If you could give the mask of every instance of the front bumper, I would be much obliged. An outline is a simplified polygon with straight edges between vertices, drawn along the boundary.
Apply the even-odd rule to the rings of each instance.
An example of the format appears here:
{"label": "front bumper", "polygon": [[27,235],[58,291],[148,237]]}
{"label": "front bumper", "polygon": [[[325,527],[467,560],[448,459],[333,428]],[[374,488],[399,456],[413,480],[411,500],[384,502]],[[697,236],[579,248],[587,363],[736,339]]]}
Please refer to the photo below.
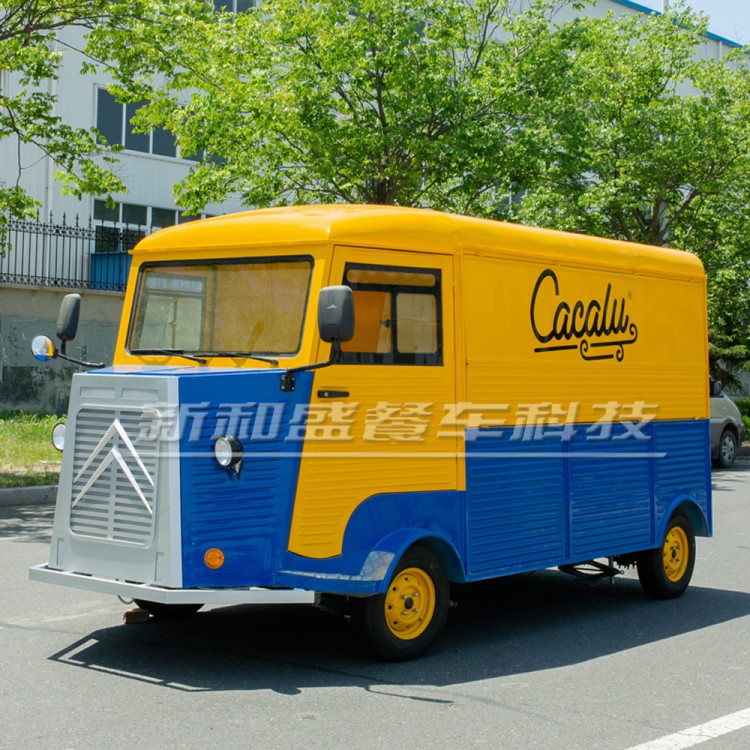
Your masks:
{"label": "front bumper", "polygon": [[173,589],[51,569],[44,564],[29,568],[29,576],[31,580],[61,585],[88,591],[165,604],[316,604],[316,592],[298,589],[273,589],[253,587],[209,589]]}

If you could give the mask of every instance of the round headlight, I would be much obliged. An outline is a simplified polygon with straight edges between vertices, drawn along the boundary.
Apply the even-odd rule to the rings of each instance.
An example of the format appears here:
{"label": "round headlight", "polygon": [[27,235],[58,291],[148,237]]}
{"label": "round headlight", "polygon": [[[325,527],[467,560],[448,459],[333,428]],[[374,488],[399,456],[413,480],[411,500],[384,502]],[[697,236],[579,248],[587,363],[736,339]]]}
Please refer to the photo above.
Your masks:
{"label": "round headlight", "polygon": [[52,434],[52,445],[59,451],[63,451],[64,447],[66,430],[66,423],[59,422],[53,427]]}
{"label": "round headlight", "polygon": [[231,436],[222,436],[216,440],[214,448],[215,457],[218,463],[223,467],[232,467],[237,465],[241,462],[243,453],[243,447],[239,440]]}

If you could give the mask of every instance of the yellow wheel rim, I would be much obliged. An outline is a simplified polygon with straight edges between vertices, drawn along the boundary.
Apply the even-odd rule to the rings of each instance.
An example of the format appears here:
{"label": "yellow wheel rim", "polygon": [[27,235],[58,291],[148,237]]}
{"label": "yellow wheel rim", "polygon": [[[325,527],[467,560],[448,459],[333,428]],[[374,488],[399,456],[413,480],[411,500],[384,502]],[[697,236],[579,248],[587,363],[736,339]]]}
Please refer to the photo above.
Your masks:
{"label": "yellow wheel rim", "polygon": [[667,579],[674,583],[679,582],[684,576],[688,566],[689,560],[689,549],[688,536],[682,527],[678,526],[674,526],[668,532],[665,539],[663,547],[663,565]]}
{"label": "yellow wheel rim", "polygon": [[392,634],[402,640],[412,640],[422,635],[432,621],[435,609],[435,586],[430,576],[419,568],[409,568],[397,573],[385,596],[384,613],[388,627]]}

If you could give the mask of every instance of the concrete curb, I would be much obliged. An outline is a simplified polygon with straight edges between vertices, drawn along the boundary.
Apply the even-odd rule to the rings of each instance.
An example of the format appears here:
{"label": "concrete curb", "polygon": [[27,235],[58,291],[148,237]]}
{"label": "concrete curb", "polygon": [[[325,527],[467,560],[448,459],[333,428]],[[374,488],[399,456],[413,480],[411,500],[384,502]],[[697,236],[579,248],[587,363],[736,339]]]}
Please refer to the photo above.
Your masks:
{"label": "concrete curb", "polygon": [[8,507],[24,505],[37,505],[54,504],[57,493],[57,485],[51,486],[41,486],[23,487],[4,489],[0,489],[0,507]]}

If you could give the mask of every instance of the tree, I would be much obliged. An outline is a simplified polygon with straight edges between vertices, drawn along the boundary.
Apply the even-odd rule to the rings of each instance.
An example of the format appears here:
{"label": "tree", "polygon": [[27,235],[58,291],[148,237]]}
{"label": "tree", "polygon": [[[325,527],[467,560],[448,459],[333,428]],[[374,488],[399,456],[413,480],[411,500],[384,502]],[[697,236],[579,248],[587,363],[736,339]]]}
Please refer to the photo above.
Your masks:
{"label": "tree", "polygon": [[176,134],[182,152],[212,154],[177,188],[179,203],[194,211],[237,192],[248,206],[320,201],[422,205],[474,214],[494,213],[519,184],[532,183],[538,160],[533,123],[540,121],[540,104],[557,94],[559,79],[546,74],[556,61],[565,65],[564,53],[548,20],[553,5],[540,1],[522,18],[511,15],[511,0],[402,0],[268,0],[259,9],[235,15],[213,12],[212,3],[189,1],[169,3],[170,13],[153,23],[140,23],[126,34],[102,28],[92,36],[97,56],[116,61],[116,95],[129,101],[150,100],[136,117],[141,128],[166,127]]}
{"label": "tree", "polygon": [[700,53],[706,29],[706,20],[678,4],[662,16],[582,17],[566,26],[571,62],[566,74],[566,96],[551,104],[552,147],[544,152],[546,161],[521,202],[514,206],[511,219],[527,223],[688,250],[702,258],[709,278],[710,357],[713,373],[731,380],[730,370],[750,360],[750,70],[746,51],[734,51],[723,60],[708,59]]}
{"label": "tree", "polygon": [[750,362],[750,215],[750,72],[744,51],[720,61],[701,57],[707,22],[678,3],[662,16],[583,17],[555,27],[553,1],[539,0],[520,16],[511,0],[267,0],[260,8],[236,15],[214,12],[214,3],[203,0],[146,3],[148,12],[119,27],[102,26],[92,32],[91,53],[114,64],[115,92],[122,100],[151,102],[136,115],[139,128],[164,127],[176,134],[182,153],[207,156],[176,189],[179,202],[193,212],[236,193],[250,206],[333,201],[418,205],[689,250],[701,257],[709,275],[709,315],[712,369]]}
{"label": "tree", "polygon": [[[94,0],[75,2],[67,0],[5,0],[0,3],[0,78],[6,85],[0,92],[0,139],[14,136],[19,144],[31,144],[38,149],[40,156],[48,156],[58,168],[56,175],[62,182],[66,191],[79,196],[85,193],[107,194],[123,188],[106,165],[106,149],[94,131],[74,128],[63,122],[55,113],[56,97],[45,84],[57,78],[65,49],[58,43],[58,33],[62,28],[77,27],[89,29],[118,16],[128,4]],[[16,167],[18,178],[15,185],[0,189],[0,248],[4,238],[3,230],[9,217],[27,216],[38,203],[19,186],[23,166],[19,155]],[[15,85],[8,85],[12,75]]]}

